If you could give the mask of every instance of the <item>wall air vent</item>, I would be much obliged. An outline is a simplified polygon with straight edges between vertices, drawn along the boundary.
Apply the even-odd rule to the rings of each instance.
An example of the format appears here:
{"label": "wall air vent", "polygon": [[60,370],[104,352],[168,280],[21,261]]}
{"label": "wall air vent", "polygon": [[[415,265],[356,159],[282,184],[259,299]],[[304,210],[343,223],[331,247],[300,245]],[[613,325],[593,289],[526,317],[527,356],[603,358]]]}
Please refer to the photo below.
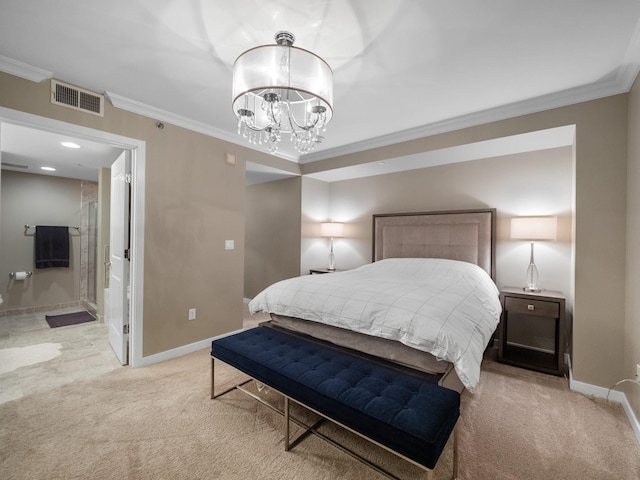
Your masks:
{"label": "wall air vent", "polygon": [[85,112],[100,116],[104,116],[104,95],[99,94],[83,89],[52,79],[51,82],[51,102],[55,104],[64,106]]}

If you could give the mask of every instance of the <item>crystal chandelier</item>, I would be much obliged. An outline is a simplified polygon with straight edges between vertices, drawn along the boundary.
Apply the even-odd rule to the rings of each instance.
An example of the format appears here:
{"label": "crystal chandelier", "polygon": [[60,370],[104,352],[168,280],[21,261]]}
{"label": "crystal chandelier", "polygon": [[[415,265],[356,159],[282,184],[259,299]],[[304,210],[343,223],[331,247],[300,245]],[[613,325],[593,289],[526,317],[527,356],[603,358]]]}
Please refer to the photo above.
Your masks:
{"label": "crystal chandelier", "polygon": [[283,134],[288,134],[297,151],[302,154],[312,151],[323,139],[322,134],[332,117],[333,109],[333,72],[324,60],[311,52],[293,46],[295,38],[290,32],[279,32],[275,35],[276,45],[266,45],[253,48],[240,55],[235,62],[233,68],[233,101],[232,108],[238,119],[238,134],[254,144],[268,144],[271,154],[276,153]]}

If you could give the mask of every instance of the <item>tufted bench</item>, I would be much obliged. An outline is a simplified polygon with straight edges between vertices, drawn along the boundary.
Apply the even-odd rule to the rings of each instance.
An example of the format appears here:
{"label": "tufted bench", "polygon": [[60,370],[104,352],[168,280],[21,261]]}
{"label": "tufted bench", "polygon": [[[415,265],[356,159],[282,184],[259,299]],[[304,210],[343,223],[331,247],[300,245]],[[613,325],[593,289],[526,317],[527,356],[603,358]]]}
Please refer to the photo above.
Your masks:
{"label": "tufted bench", "polygon": [[[212,344],[212,372],[211,395],[214,399],[214,358],[223,361],[284,395],[286,424],[285,448],[289,450],[289,399],[362,436],[427,470],[427,478],[432,480],[433,470],[456,424],[459,415],[460,395],[456,392],[437,385],[437,380],[402,367],[397,367],[383,361],[304,336],[264,326],[260,326],[242,332],[214,340]],[[457,443],[454,432],[454,452],[453,479],[457,474]]]}

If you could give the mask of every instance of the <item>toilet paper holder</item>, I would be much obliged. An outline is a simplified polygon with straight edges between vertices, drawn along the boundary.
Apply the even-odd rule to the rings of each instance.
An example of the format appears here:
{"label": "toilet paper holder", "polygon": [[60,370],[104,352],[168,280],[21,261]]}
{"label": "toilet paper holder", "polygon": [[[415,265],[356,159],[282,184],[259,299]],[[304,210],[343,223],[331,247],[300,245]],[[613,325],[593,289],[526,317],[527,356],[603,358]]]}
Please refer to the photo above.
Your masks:
{"label": "toilet paper holder", "polygon": [[[28,271],[26,272],[13,272],[9,273],[9,277],[12,279],[15,279],[19,277],[19,275],[17,274],[25,274],[24,278],[29,278],[32,274],[34,272]],[[21,278],[22,275],[20,275]]]}

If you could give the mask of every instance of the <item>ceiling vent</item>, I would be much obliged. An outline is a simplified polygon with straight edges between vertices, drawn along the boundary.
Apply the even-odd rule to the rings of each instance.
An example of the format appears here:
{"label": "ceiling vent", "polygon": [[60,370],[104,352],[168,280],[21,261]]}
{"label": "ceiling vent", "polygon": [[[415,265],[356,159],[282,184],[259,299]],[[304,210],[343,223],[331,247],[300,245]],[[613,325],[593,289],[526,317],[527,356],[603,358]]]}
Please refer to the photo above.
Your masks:
{"label": "ceiling vent", "polygon": [[27,165],[17,164],[6,162],[1,162],[1,166],[4,167],[13,168],[26,169],[30,168]]}
{"label": "ceiling vent", "polygon": [[99,94],[83,89],[52,79],[51,82],[51,102],[55,104],[64,106],[85,112],[100,116],[104,116],[104,95]]}

